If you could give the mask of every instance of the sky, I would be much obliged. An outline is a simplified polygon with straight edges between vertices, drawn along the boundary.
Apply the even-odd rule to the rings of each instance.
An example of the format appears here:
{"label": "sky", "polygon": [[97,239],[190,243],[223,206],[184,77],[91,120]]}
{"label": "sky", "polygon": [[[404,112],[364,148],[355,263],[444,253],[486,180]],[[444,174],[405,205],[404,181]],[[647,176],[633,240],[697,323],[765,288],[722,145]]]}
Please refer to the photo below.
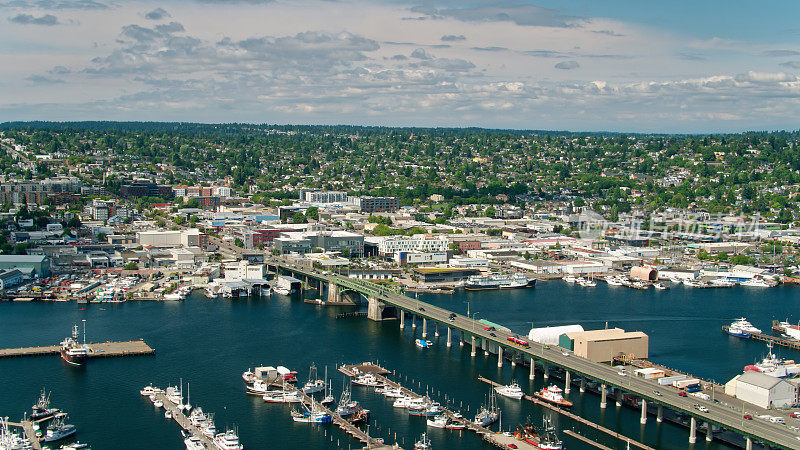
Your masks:
{"label": "sky", "polygon": [[800,128],[800,2],[789,0],[765,2],[724,1],[542,0],[417,0],[177,0],[169,1],[55,0],[0,0],[0,121],[33,120],[105,120],[378,125],[436,127],[471,127],[597,131],[703,133],[754,130],[794,130]]}

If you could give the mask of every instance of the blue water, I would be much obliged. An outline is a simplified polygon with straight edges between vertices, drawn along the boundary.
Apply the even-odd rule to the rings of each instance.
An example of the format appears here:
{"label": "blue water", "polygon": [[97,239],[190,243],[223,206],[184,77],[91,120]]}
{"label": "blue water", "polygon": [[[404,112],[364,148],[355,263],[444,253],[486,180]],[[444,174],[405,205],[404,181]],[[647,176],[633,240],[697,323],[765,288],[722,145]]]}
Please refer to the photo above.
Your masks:
{"label": "blue water", "polygon": [[[140,396],[137,390],[151,382],[163,387],[182,379],[191,383],[191,403],[215,414],[218,428],[236,425],[246,448],[360,448],[360,444],[333,426],[292,423],[288,406],[265,404],[260,398],[245,395],[240,376],[245,369],[259,365],[284,365],[304,373],[313,361],[321,372],[327,364],[337,398],[341,391],[342,377],[334,368],[339,364],[373,360],[396,372],[399,380],[446,402],[459,404],[470,418],[488,393],[488,387],[476,379],[479,374],[506,383],[514,376],[528,393],[543,386],[540,371],[532,384],[524,367],[497,369],[495,356],[470,358],[468,346],[451,348],[445,348],[445,332],[436,340],[429,325],[429,338],[437,344],[423,351],[412,344],[422,331],[409,326],[401,333],[396,322],[375,323],[362,318],[334,319],[337,313],[348,309],[316,307],[296,299],[275,295],[271,299],[211,300],[196,295],[181,303],[131,302],[114,306],[89,305],[83,312],[75,303],[0,303],[0,348],[53,344],[68,336],[72,325],[86,318],[88,341],[144,339],[157,351],[155,356],[91,360],[84,368],[69,367],[56,357],[0,359],[0,414],[16,419],[29,409],[43,386],[52,391],[52,403],[70,413],[70,421],[79,427],[78,439],[100,449],[183,448],[177,425]],[[557,282],[541,282],[534,290],[462,292],[452,295],[423,295],[419,298],[465,313],[468,300],[471,312],[524,334],[533,326],[579,323],[588,329],[613,326],[646,332],[650,337],[650,359],[724,383],[766,352],[763,344],[729,337],[719,327],[742,315],[758,326],[768,330],[773,319],[784,319],[799,311],[800,297],[792,287],[761,290],[741,288],[692,290],[679,287],[666,291],[640,291],[603,285],[588,289]],[[657,448],[687,449],[687,431],[669,423],[638,425],[638,411],[616,407],[600,410],[597,395],[572,390],[573,411]],[[370,433],[409,448],[426,428],[424,419],[411,417],[368,389],[355,387],[353,396],[373,411]],[[471,433],[431,430],[434,448],[484,449],[489,447]],[[530,403],[500,399],[505,430],[530,417],[536,424],[544,412]],[[562,434],[569,449],[592,448]],[[615,449],[625,447],[606,437],[588,434]],[[715,442],[707,445],[701,438],[693,448],[728,448]],[[569,420],[553,416],[561,429],[577,426]],[[783,349],[778,352],[797,359],[793,351]]]}

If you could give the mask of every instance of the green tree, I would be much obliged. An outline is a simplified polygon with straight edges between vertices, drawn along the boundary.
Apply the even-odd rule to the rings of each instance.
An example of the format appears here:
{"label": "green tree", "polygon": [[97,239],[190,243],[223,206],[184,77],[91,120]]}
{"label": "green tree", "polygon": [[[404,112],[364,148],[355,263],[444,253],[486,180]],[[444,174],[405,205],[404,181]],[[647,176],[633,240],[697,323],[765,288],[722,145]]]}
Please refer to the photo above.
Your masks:
{"label": "green tree", "polygon": [[244,246],[244,242],[239,238],[235,238],[234,243],[237,247],[243,248]]}
{"label": "green tree", "polygon": [[490,206],[485,209],[484,214],[485,217],[494,218],[496,215],[496,211],[494,207],[495,206]]}
{"label": "green tree", "polygon": [[131,261],[124,265],[123,269],[126,270],[138,270],[139,268],[138,263],[134,261]]}
{"label": "green tree", "polygon": [[305,213],[305,217],[309,219],[318,220],[319,218],[319,209],[316,207],[311,206],[307,209]]}
{"label": "green tree", "polygon": [[298,211],[292,217],[292,223],[298,224],[301,223],[307,223],[307,221],[306,217],[303,213]]}

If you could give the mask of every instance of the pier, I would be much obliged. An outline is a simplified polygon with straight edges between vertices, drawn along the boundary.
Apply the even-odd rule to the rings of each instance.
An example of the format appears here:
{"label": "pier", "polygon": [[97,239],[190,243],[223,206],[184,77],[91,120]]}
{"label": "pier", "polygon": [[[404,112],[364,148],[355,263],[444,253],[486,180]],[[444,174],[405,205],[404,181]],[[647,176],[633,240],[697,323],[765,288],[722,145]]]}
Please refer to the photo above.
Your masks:
{"label": "pier", "polygon": [[[155,350],[148,345],[142,340],[136,340],[132,341],[128,341],[97,343],[86,344],[91,348],[87,358],[96,358],[115,357],[149,355],[154,354]],[[60,345],[54,345],[52,346],[46,346],[15,348],[0,349],[0,358],[57,355],[60,353]]]}
{"label": "pier", "polygon": [[159,393],[155,395],[156,399],[162,402],[164,408],[172,413],[172,417],[181,428],[193,436],[198,437],[201,441],[206,449],[211,450],[217,449],[211,438],[204,435],[200,429],[192,424],[188,418],[176,405],[167,399],[165,393]]}
{"label": "pier", "polygon": [[[532,396],[525,394],[524,398],[529,401],[558,413],[586,426],[597,430],[617,439],[628,445],[628,447],[636,447],[645,450],[655,450],[655,449],[609,429],[581,417],[565,409],[558,407],[547,402],[542,401]],[[494,387],[502,386],[501,384],[480,376],[477,379]]]}
{"label": "pier", "polygon": [[[800,341],[778,337],[763,333],[756,333],[750,332],[749,338],[789,348],[796,350],[800,350]],[[727,332],[731,327],[727,325],[722,325],[722,331]],[[774,330],[778,321],[773,321],[773,328]],[[744,339],[748,338],[742,337]]]}
{"label": "pier", "polygon": [[[36,436],[35,432],[33,428],[33,422],[29,420],[24,420],[21,422],[16,422],[6,421],[6,425],[10,426],[22,428],[24,433],[25,438],[29,441],[33,450],[42,450],[41,444],[39,440]],[[48,421],[49,419],[43,419]]]}

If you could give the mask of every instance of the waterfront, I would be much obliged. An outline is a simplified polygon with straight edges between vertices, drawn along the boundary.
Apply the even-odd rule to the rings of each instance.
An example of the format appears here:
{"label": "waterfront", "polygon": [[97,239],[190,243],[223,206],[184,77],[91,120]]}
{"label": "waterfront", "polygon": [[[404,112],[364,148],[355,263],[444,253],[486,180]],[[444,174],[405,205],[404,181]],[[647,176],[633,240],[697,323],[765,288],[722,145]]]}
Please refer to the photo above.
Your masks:
{"label": "waterfront", "polygon": [[[301,372],[301,380],[312,360],[321,368],[328,365],[336,395],[341,390],[342,376],[333,368],[337,363],[375,360],[437,391],[470,404],[471,415],[489,389],[475,378],[480,374],[506,383],[513,374],[528,393],[542,385],[540,372],[532,387],[527,380],[527,369],[497,368],[495,356],[470,358],[468,347],[446,349],[443,335],[438,345],[425,351],[413,347],[411,326],[401,335],[396,322],[376,323],[361,318],[333,319],[340,309],[319,307],[275,295],[271,299],[211,300],[195,295],[183,303],[130,302],[116,306],[89,305],[84,312],[75,303],[0,303],[0,347],[55,344],[68,334],[72,324],[87,318],[89,340],[123,340],[143,338],[158,351],[154,357],[93,361],[77,370],[52,357],[0,361],[0,413],[17,418],[35,399],[42,386],[53,390],[53,404],[68,411],[79,430],[78,438],[100,448],[182,447],[177,426],[163,418],[137,391],[146,383],[175,384],[180,376],[192,383],[192,403],[216,414],[218,429],[235,423],[247,448],[311,448],[358,447],[358,443],[332,427],[322,428],[292,423],[286,407],[266,404],[258,397],[245,396],[240,375],[245,368],[260,364],[282,364]],[[798,309],[800,299],[793,288],[753,289],[688,289],[681,287],[662,292],[609,287],[603,284],[587,289],[552,280],[529,290],[458,293],[454,295],[419,295],[421,299],[464,313],[469,299],[471,312],[525,334],[532,323],[537,326],[579,323],[590,329],[611,325],[650,334],[651,360],[723,382],[739,372],[741,367],[766,352],[763,344],[730,337],[720,332],[720,326],[741,315],[765,330],[772,321]],[[657,425],[652,418],[643,430],[636,411],[611,407],[602,413],[597,396],[573,392],[574,411],[657,448],[686,448],[687,431],[668,424]],[[425,428],[424,420],[412,418],[369,390],[354,387],[354,396],[373,412],[372,436],[397,437],[407,449]],[[431,433],[435,448],[490,448],[473,435],[435,430]],[[501,400],[505,429],[530,415],[534,422],[540,421],[541,410],[529,404]],[[589,448],[561,434],[569,448]],[[782,348],[778,353],[794,358],[793,352]],[[555,420],[561,426],[571,426],[567,420]],[[707,448],[700,439],[694,448]]]}

